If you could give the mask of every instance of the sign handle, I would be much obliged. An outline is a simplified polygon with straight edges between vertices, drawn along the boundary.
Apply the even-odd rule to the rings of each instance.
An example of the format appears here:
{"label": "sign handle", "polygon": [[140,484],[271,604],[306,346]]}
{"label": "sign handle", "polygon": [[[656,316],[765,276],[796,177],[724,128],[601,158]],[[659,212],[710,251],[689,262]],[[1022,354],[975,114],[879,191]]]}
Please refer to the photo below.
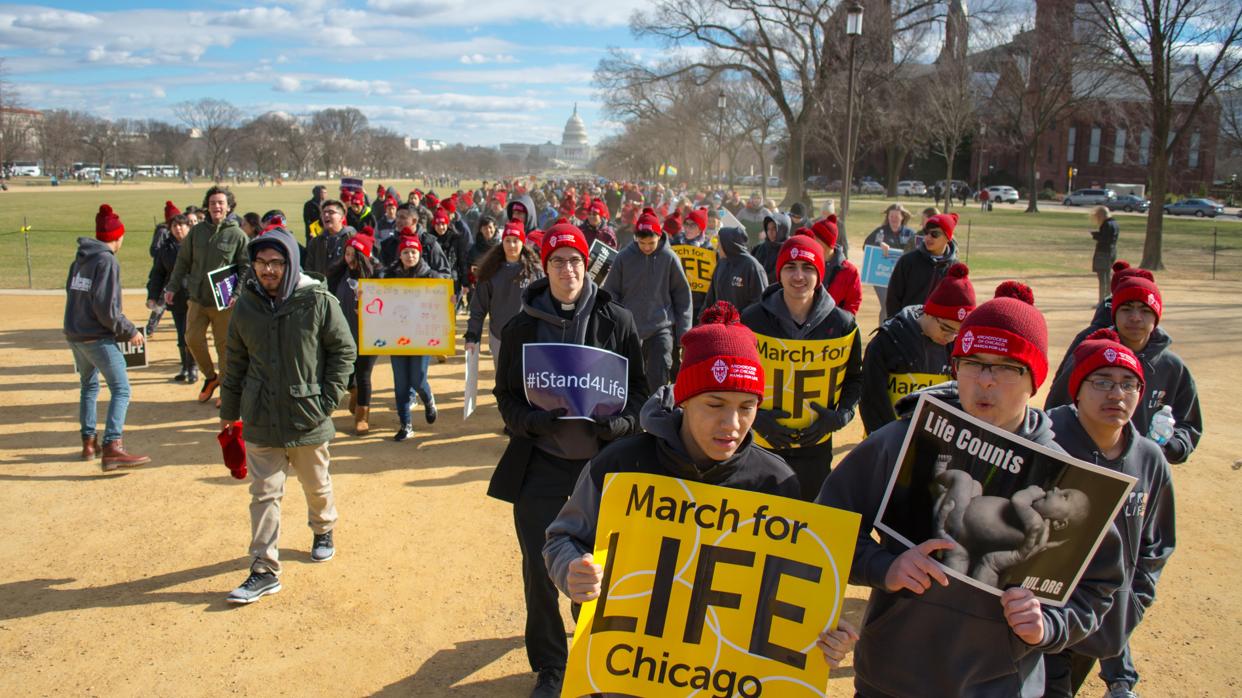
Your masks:
{"label": "sign handle", "polygon": [[33,289],[33,283],[32,266],[29,242],[29,232],[30,228],[28,224],[27,218],[23,215],[23,224],[22,229],[25,252],[25,259],[28,277],[28,288]]}

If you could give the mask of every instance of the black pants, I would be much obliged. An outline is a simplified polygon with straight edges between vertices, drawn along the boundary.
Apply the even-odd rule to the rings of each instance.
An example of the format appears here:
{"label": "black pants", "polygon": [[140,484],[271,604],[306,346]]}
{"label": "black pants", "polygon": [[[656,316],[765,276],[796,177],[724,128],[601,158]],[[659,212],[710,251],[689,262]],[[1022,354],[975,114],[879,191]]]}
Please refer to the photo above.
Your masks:
{"label": "black pants", "polygon": [[1055,654],[1044,655],[1045,669],[1045,698],[1072,698],[1079,690],[1089,676],[1096,661],[1094,658],[1068,650]]}
{"label": "black pants", "polygon": [[797,476],[801,490],[800,499],[810,502],[814,501],[831,469],[832,459],[832,441],[830,440],[822,444],[807,448],[796,448],[773,451],[788,464]]}
{"label": "black pants", "polygon": [[185,339],[187,324],[187,314],[188,308],[184,305],[168,306],[168,310],[172,315],[177,337],[177,344],[181,359],[181,366],[183,370],[187,370],[195,365],[193,357],[188,350]]}
{"label": "black pants", "polygon": [[514,523],[522,557],[522,570],[526,607],[525,642],[528,660],[533,671],[545,668],[564,668],[567,662],[568,646],[565,627],[559,608],[558,597],[559,593],[549,576],[542,553],[548,527],[554,520],[567,500],[566,496],[544,496],[523,491],[514,505]]}
{"label": "black pants", "polygon": [[375,355],[366,355],[358,354],[355,361],[354,372],[351,377],[349,387],[357,389],[356,404],[362,407],[369,407],[372,391],[372,371],[379,356]]}

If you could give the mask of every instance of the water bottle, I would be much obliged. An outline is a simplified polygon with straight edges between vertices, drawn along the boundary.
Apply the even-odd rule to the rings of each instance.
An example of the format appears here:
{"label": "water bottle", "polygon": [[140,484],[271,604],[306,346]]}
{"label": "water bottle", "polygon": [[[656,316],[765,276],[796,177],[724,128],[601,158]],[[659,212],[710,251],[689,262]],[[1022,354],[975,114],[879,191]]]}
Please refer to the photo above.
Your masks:
{"label": "water bottle", "polygon": [[1172,415],[1171,406],[1165,405],[1153,416],[1148,436],[1156,443],[1161,446],[1165,445],[1174,434],[1174,426],[1176,422]]}

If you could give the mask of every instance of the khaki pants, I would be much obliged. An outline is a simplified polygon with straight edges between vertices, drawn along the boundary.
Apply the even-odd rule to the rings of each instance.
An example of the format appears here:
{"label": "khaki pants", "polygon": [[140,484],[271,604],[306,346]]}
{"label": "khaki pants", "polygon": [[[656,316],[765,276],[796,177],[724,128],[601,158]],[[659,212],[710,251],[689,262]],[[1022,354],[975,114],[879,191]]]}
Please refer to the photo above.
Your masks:
{"label": "khaki pants", "polygon": [[289,448],[276,448],[247,444],[247,461],[252,480],[250,485],[251,501],[250,507],[252,538],[249,552],[253,560],[251,569],[255,571],[270,571],[278,575],[281,571],[278,546],[281,521],[281,502],[288,470],[291,465],[302,486],[308,505],[308,524],[314,534],[321,534],[332,530],[338,517],[328,468],[330,460],[328,443]]}
{"label": "khaki pants", "polygon": [[[231,316],[231,308],[220,311],[190,300],[188,306],[186,337],[187,347],[203,373],[204,378],[211,378],[224,373],[226,366],[226,348],[229,320]],[[219,364],[217,372],[217,366],[213,363],[207,342],[207,328],[211,328]]]}

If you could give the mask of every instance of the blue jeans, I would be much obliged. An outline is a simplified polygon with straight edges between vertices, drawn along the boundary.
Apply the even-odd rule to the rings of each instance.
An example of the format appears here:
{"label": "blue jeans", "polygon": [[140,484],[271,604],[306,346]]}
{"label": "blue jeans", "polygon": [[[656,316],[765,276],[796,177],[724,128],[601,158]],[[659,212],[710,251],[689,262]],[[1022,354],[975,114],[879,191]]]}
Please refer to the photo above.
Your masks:
{"label": "blue jeans", "polygon": [[411,425],[410,407],[416,396],[425,403],[433,399],[427,377],[431,356],[401,356],[393,355],[391,359],[396,399],[396,408],[401,425]]}
{"label": "blue jeans", "polygon": [[102,373],[110,392],[110,399],[102,443],[106,444],[121,439],[131,394],[124,357],[115,341],[109,338],[86,342],[69,342],[81,383],[79,412],[82,438],[88,438],[96,436],[97,424],[96,402],[99,392],[99,374]]}

